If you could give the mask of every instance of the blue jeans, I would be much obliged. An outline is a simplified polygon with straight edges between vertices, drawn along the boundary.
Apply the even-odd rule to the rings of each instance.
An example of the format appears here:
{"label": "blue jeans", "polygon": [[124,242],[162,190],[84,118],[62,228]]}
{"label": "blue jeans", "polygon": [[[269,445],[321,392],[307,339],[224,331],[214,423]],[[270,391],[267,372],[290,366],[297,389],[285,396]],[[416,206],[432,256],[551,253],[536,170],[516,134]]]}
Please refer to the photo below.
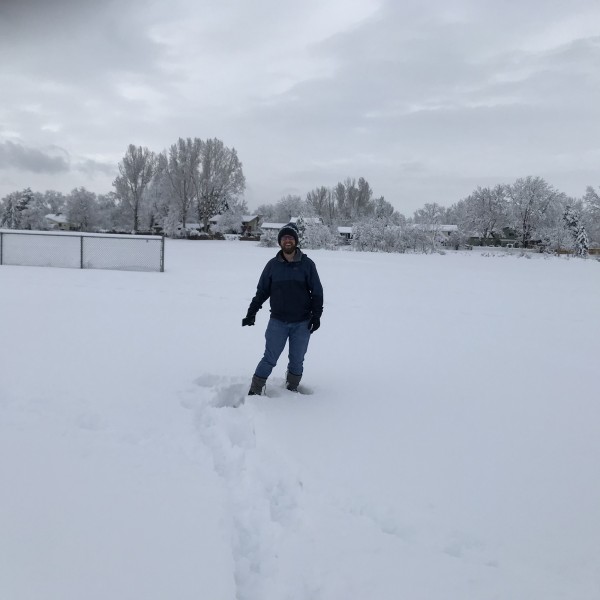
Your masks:
{"label": "blue jeans", "polygon": [[297,375],[302,375],[304,358],[307,350],[311,334],[308,325],[309,321],[289,323],[270,318],[265,334],[266,343],[265,352],[255,371],[256,376],[267,379],[276,365],[288,339],[289,341],[289,353],[288,372]]}

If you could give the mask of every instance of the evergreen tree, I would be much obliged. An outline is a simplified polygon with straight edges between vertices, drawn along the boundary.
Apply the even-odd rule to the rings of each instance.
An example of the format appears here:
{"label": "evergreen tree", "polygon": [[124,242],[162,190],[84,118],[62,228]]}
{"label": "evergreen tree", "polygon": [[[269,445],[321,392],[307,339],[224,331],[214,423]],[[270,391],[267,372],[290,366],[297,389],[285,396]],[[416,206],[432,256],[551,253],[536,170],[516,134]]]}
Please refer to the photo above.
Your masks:
{"label": "evergreen tree", "polygon": [[573,241],[573,245],[577,255],[583,258],[588,257],[589,243],[587,233],[581,219],[581,215],[570,205],[566,207],[566,208],[563,214],[563,219],[567,228],[571,235]]}
{"label": "evergreen tree", "polygon": [[307,226],[305,218],[301,214],[297,219],[295,224],[298,230],[298,246],[303,247],[306,241],[306,232]]}

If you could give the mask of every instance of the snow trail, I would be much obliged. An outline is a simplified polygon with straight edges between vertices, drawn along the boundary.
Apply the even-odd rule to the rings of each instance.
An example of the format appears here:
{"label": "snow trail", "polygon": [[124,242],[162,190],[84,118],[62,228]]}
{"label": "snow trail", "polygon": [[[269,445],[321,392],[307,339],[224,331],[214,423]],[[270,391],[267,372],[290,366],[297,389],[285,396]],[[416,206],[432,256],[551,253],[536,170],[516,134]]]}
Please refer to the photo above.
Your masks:
{"label": "snow trail", "polygon": [[[405,563],[407,580],[413,577],[410,565],[416,565],[433,552],[449,572],[458,558],[463,560],[467,571],[486,581],[489,577],[481,572],[497,566],[497,559],[483,541],[465,533],[433,531],[430,515],[408,514],[401,519],[398,509],[367,497],[360,497],[334,482],[319,479],[266,434],[266,425],[275,407],[282,408],[304,400],[304,396],[287,392],[283,387],[283,379],[275,377],[266,392],[272,395],[247,399],[248,379],[207,374],[196,379],[194,388],[185,393],[184,406],[194,410],[196,429],[201,440],[211,455],[215,471],[223,484],[228,505],[224,511],[230,521],[226,527],[230,539],[237,600],[344,600],[350,597],[367,597],[383,600],[390,597],[389,574]],[[424,589],[431,589],[431,582]]]}

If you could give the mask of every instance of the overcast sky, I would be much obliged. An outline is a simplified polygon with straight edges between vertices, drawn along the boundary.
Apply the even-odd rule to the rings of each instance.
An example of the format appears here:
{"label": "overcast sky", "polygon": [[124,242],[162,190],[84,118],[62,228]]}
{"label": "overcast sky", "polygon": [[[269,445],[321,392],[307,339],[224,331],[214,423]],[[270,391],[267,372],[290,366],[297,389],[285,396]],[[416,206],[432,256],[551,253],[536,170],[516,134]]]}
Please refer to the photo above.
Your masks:
{"label": "overcast sky", "polygon": [[596,0],[455,0],[303,0],[131,0],[127,2],[86,0],[0,0],[0,197],[20,189],[69,191],[79,185],[96,192],[111,192],[116,166],[130,143],[161,152],[181,137],[218,138],[238,151],[247,180],[246,198],[250,209],[324,185],[330,187],[347,177],[366,177],[374,190],[407,216],[428,201],[450,206],[479,186],[509,183],[525,175],[539,175],[566,194],[582,196],[587,185],[600,186],[600,2]]}

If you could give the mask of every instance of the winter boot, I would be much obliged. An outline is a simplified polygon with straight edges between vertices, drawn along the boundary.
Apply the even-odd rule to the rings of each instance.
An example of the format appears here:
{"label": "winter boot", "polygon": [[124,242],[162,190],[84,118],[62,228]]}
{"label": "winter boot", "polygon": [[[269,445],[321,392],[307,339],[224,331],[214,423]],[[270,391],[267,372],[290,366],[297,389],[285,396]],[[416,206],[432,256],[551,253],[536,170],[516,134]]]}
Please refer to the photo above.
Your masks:
{"label": "winter boot", "polygon": [[296,375],[287,371],[286,378],[286,386],[289,391],[298,392],[298,386],[301,380],[302,375]]}
{"label": "winter boot", "polygon": [[266,379],[254,375],[252,378],[250,389],[248,393],[249,396],[254,395],[262,395],[264,389],[266,384]]}

